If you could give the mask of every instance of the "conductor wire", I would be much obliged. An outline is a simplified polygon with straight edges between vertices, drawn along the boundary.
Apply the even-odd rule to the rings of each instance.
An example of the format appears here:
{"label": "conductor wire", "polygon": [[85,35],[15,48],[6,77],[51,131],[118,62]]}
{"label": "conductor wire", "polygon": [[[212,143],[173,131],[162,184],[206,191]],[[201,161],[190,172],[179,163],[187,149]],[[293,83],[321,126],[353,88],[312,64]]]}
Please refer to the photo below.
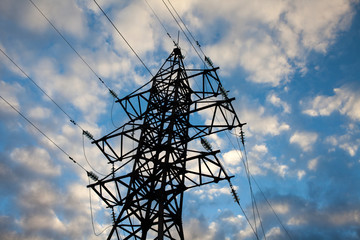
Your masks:
{"label": "conductor wire", "polygon": [[86,172],[88,173],[88,171],[80,164],[76,161],[61,147],[56,143],[49,137],[39,128],[33,123],[24,115],[16,108],[13,105],[0,95],[0,98],[6,103],[15,111],[25,120],[31,125],[39,132],[50,142],[58,148],[64,154],[72,161],[80,167]]}
{"label": "conductor wire", "polygon": [[188,37],[186,33],[182,27],[179,22],[174,15],[168,6],[165,2],[164,0],[162,0],[162,1],[175,21],[179,27],[190,44],[202,62],[203,62],[204,66],[206,66],[206,64],[205,62],[202,58],[199,53],[196,49],[189,37]]}
{"label": "conductor wire", "polygon": [[31,3],[39,12],[47,21],[60,36],[67,44],[77,55],[83,62],[92,72],[98,79],[109,91],[111,93],[113,92],[107,85],[94,70],[85,60],[79,53],[65,37],[57,28],[49,19],[41,10],[32,0],[29,0]]}
{"label": "conductor wire", "polygon": [[206,56],[202,49],[200,44],[195,38],[183,20],[176,10],[174,6],[172,4],[170,0],[168,0],[169,3],[172,8],[177,16],[180,20],[186,29],[188,33],[189,33],[191,37],[199,48],[204,57]]}
{"label": "conductor wire", "polygon": [[116,31],[125,42],[127,45],[132,51],[145,68],[149,73],[152,77],[154,76],[150,70],[143,61],[133,48],[126,39],[123,35],[115,25],[113,22],[106,13],[101,7],[96,0],[93,0],[94,2],[101,11],[103,14],[111,24],[114,28]]}
{"label": "conductor wire", "polygon": [[154,15],[158,21],[161,25],[164,30],[169,38],[171,39],[174,44],[174,45],[178,47],[178,45],[175,41],[171,36],[169,32],[167,30],[165,26],[162,21],[161,21],[159,17],[155,11],[151,6],[147,0],[145,0],[146,3],[151,10]]}
{"label": "conductor wire", "polygon": [[55,104],[58,108],[59,109],[69,118],[71,123],[72,123],[82,130],[84,133],[84,129],[71,118],[71,117],[58,103],[43,90],[28,74],[12,59],[0,48],[0,50],[4,56],[5,56],[21,71],[36,87],[46,96]]}

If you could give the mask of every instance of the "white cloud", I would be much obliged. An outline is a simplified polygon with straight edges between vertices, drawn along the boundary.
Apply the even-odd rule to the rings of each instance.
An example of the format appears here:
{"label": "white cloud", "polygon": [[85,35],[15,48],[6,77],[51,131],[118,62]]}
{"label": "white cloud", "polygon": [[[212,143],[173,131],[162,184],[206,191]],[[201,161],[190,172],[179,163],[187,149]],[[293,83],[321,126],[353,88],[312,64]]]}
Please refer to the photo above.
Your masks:
{"label": "white cloud", "polygon": [[281,235],[281,231],[280,227],[274,227],[270,229],[266,234],[266,238],[279,238]]}
{"label": "white cloud", "polygon": [[[354,157],[356,154],[360,146],[360,139],[359,139],[351,134],[344,134],[346,135],[338,136],[330,136],[326,138],[325,142],[330,144],[335,147],[339,147],[345,151],[351,156]],[[354,132],[355,134],[357,133],[355,132]]]}
{"label": "white cloud", "polygon": [[[153,51],[159,42],[158,36],[153,28],[153,23],[155,20],[150,14],[143,2],[135,2],[132,4],[130,4],[116,13],[115,18],[116,19],[112,19],[114,23],[117,27],[123,36],[125,36],[127,42],[133,47],[136,52],[142,56],[149,51]],[[113,33],[113,38],[115,42],[115,48],[123,52],[123,50],[130,53],[130,57],[134,57],[134,55],[129,48],[125,42],[116,30],[112,29]],[[134,19],[134,13],[136,13],[136,17]],[[136,24],[136,28],[132,27]],[[147,39],[144,42],[144,37]]]}
{"label": "white cloud", "polygon": [[241,111],[240,115],[244,122],[245,122],[249,123],[246,125],[249,129],[249,131],[257,135],[270,135],[274,136],[275,135],[279,135],[282,131],[286,131],[290,129],[289,125],[283,122],[280,122],[277,116],[275,115],[269,115],[265,113],[265,108],[261,106],[262,107],[255,108],[251,108]]}
{"label": "white cloud", "polygon": [[289,105],[285,102],[280,99],[275,93],[272,93],[267,96],[267,101],[274,105],[274,106],[283,108],[284,113],[290,113],[291,111],[291,109]]}
{"label": "white cloud", "polygon": [[256,175],[263,175],[267,174],[268,170],[276,174],[281,177],[285,177],[288,172],[289,168],[286,164],[284,164],[280,163],[276,157],[269,156],[268,152],[268,148],[263,144],[257,144],[252,147],[248,154],[248,163],[251,174]]}
{"label": "white cloud", "polygon": [[[192,193],[199,196],[200,199],[206,199],[213,200],[214,198],[218,198],[223,195],[227,195],[227,196],[231,194],[229,186],[221,187],[220,187],[216,185],[212,186],[204,186],[199,190],[194,190],[190,193]],[[234,188],[237,189],[237,187]]]}
{"label": "white cloud", "polygon": [[321,52],[325,52],[330,44],[331,45],[336,37],[338,32],[347,28],[354,13],[351,7],[352,1],[335,0],[333,1],[322,0],[314,2],[310,0],[304,1],[292,1],[289,5],[289,11],[285,14],[285,18],[289,26],[296,32],[301,43],[306,48]]}
{"label": "white cloud", "polygon": [[37,107],[30,109],[28,112],[28,116],[32,119],[42,119],[49,118],[51,113],[50,109],[42,107]]}
{"label": "white cloud", "polygon": [[238,150],[231,150],[231,151],[224,153],[223,156],[224,161],[226,168],[230,168],[230,172],[234,173],[240,170],[239,167],[241,163],[242,153]]}
{"label": "white cloud", "polygon": [[[12,84],[10,84],[0,80],[0,96],[1,96],[13,106],[18,110],[21,110],[18,98],[16,96],[24,90],[21,85],[16,83]],[[2,99],[0,99],[0,113],[2,112],[6,114],[16,115],[17,113]]]}
{"label": "white cloud", "polygon": [[303,103],[304,107],[303,113],[312,116],[328,116],[337,111],[341,114],[345,115],[356,121],[360,121],[360,94],[357,88],[351,88],[347,86],[342,87],[334,89],[334,96],[325,96],[321,95],[317,96],[313,99],[306,103]]}
{"label": "white cloud", "polygon": [[311,132],[300,132],[296,131],[291,137],[290,139],[290,143],[294,143],[299,145],[303,150],[304,151],[309,151],[311,150],[313,145],[316,141],[318,137],[319,136],[315,133]]}
{"label": "white cloud", "polygon": [[[204,40],[206,53],[227,72],[240,67],[247,71],[249,81],[277,86],[287,81],[297,68],[306,68],[304,52],[311,50],[325,52],[334,40],[338,31],[344,29],[352,15],[348,1],[318,1],[315,5],[310,1],[297,2],[277,0],[248,2],[231,0],[224,4],[212,0],[208,1],[183,1],[174,3],[185,20]],[[61,39],[49,42],[48,35],[58,38],[46,21],[28,2],[5,0],[0,2],[0,15],[18,23],[17,27],[35,34],[25,38],[21,35],[8,39],[17,40],[3,45],[13,47],[12,55],[43,88],[63,106],[72,113],[82,117],[79,123],[95,135],[101,136],[101,130],[94,123],[100,115],[106,111],[107,90],[98,84],[97,80],[77,57],[60,46]],[[66,175],[75,171],[81,179],[67,178],[67,186],[60,176],[62,168],[55,164],[56,157],[39,147],[19,148],[7,149],[15,164],[42,181],[28,181],[29,176],[20,176],[19,169],[1,168],[0,175],[11,174],[17,177],[16,186],[24,184],[20,191],[10,198],[19,199],[11,206],[22,211],[18,221],[10,226],[27,230],[29,235],[16,234],[10,239],[41,239],[44,234],[55,234],[42,239],[67,239],[92,238],[88,202],[88,192],[85,186],[86,174],[80,169],[72,169],[71,161]],[[139,84],[146,80],[130,66],[140,65],[125,44],[114,31],[98,10],[88,13],[86,1],[55,1],[50,4],[43,0],[37,0],[40,6],[66,36],[70,35],[70,40],[81,38],[85,41],[75,42],[78,50],[111,87],[116,86],[115,90],[127,91],[126,87],[131,84]],[[115,0],[103,1],[120,29],[135,48],[147,61],[156,62],[147,56],[163,43],[158,34],[160,28],[140,2],[119,3]],[[57,124],[64,119],[57,118],[50,110],[42,105],[31,108],[24,106],[26,94],[22,94],[23,86],[0,81],[0,92],[17,107],[26,111],[31,118],[48,119],[56,126],[48,135],[68,151],[75,159],[85,163],[81,147],[81,133],[73,126]],[[252,136],[275,136],[290,129],[289,125],[275,115],[270,115],[262,106],[243,111]],[[266,144],[258,143],[249,152],[250,167],[255,175],[271,171],[284,177],[290,168],[270,155]],[[216,234],[222,230],[222,225],[214,222],[204,227],[201,221],[184,222],[186,235],[193,239],[219,239]],[[337,101],[333,100],[335,108],[323,106],[325,115],[337,111],[354,119],[359,119],[357,94],[353,93],[354,99],[341,100],[341,110],[336,109]],[[227,187],[199,189],[199,194],[206,199],[231,194]],[[85,146],[89,159],[99,169],[108,172],[105,160],[99,163],[100,155],[98,149]],[[341,140],[334,137],[329,143],[336,142],[352,156],[356,154],[359,144],[348,139]],[[160,1],[152,2],[171,31],[175,25]],[[291,109],[282,98],[274,93],[268,96],[269,103],[281,108],[287,113]],[[229,166],[240,167],[241,163],[235,150],[223,154]],[[312,148],[300,141],[307,137],[296,132],[290,141],[306,149]],[[333,222],[350,222],[358,216],[345,213],[339,215]],[[239,236],[254,237],[251,228],[242,226],[236,229]],[[242,217],[225,217],[224,222],[238,224],[246,222]],[[5,105],[0,104],[0,113],[15,113]],[[93,33],[96,37],[88,37],[89,26],[97,27]],[[302,179],[306,171],[298,170],[298,179]],[[301,16],[309,12],[313,14],[308,19]],[[36,42],[43,39],[41,43],[30,45],[31,40]],[[39,144],[50,145],[46,139]],[[286,208],[279,208],[283,213],[287,213]],[[193,53],[187,49],[190,60]],[[221,139],[212,139],[222,145]],[[174,37],[178,34],[176,30],[171,32]],[[124,5],[129,6],[124,10],[120,10]],[[85,19],[84,14],[89,14],[89,19]],[[82,10],[78,4],[86,5]],[[7,37],[14,33],[9,30]],[[277,229],[272,229],[273,234],[277,233]],[[24,140],[20,144],[30,144]],[[315,114],[321,115],[316,108]],[[55,55],[46,56],[50,52]],[[317,23],[312,25],[309,21]]]}
{"label": "white cloud", "polygon": [[298,180],[301,180],[306,174],[307,173],[303,170],[298,170],[297,173]]}
{"label": "white cloud", "polygon": [[262,165],[268,169],[272,171],[281,177],[284,178],[288,172],[289,167],[288,166],[284,164],[280,164],[280,163],[275,160],[277,159],[272,159],[272,161],[270,162],[266,162]]}
{"label": "white cloud", "polygon": [[[329,1],[324,0],[318,1],[281,1],[277,0],[267,1],[236,1],[232,0],[220,6],[217,1],[209,1],[205,4],[201,1],[195,2],[193,6],[189,5],[184,11],[192,11],[198,14],[187,14],[189,24],[193,18],[199,28],[194,27],[199,32],[206,36],[206,39],[213,39],[214,32],[218,32],[222,37],[218,38],[206,49],[209,56],[225,70],[229,70],[241,66],[248,74],[248,79],[254,82],[269,84],[275,86],[287,81],[297,68],[305,70],[306,55],[310,50],[324,53],[333,42],[339,32],[349,27],[354,11],[351,7],[352,1],[343,0]],[[215,22],[222,24],[220,27],[214,28]],[[207,29],[214,29],[212,32]],[[240,54],[233,54],[235,52]]]}
{"label": "white cloud", "polygon": [[[87,25],[85,16],[82,9],[81,9],[76,2],[69,0],[55,1],[50,4],[46,1],[43,0],[39,1],[33,1],[37,6],[54,25],[54,26],[64,34],[70,34],[76,37],[84,37],[87,31]],[[31,4],[27,2],[27,6],[25,6],[23,14],[23,24],[29,29],[37,31],[44,31],[45,29],[52,28],[47,21],[35,7]]]}
{"label": "white cloud", "polygon": [[26,148],[28,149],[15,148],[10,155],[13,160],[18,163],[23,167],[25,167],[29,170],[38,174],[41,174],[49,176],[59,176],[61,172],[60,166],[54,165],[48,152],[43,149],[37,148]]}
{"label": "white cloud", "polygon": [[307,166],[309,170],[316,171],[318,163],[319,158],[318,160],[318,158],[315,158],[308,161],[308,166]]}
{"label": "white cloud", "polygon": [[268,152],[268,147],[267,149],[266,145],[263,144],[259,145],[257,144],[253,146],[252,150],[256,152],[264,154]]}

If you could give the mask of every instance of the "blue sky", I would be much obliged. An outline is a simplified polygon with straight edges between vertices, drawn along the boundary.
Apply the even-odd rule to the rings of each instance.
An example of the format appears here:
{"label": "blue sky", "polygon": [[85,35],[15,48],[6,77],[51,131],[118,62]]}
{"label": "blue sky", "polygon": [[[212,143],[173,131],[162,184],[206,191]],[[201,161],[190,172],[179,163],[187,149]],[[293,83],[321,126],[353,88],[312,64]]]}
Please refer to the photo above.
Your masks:
{"label": "blue sky", "polygon": [[[234,105],[241,121],[245,123],[246,147],[251,172],[293,239],[360,239],[360,192],[357,187],[360,180],[360,75],[358,71],[360,64],[360,28],[359,3],[355,0],[338,0],[294,1],[280,0],[258,1],[228,0],[225,4],[215,0],[177,1],[173,0],[173,4],[205,52],[220,69],[219,73],[223,84],[236,99]],[[92,231],[87,174],[0,99],[0,239],[105,239],[106,233],[96,238]],[[114,129],[112,121],[116,125],[125,121],[120,109],[94,74],[54,30],[29,1],[1,0],[0,5],[0,47],[79,124],[98,138]],[[93,69],[119,96],[124,96],[148,81],[151,77],[92,1],[78,0],[51,1],[33,0],[37,5]],[[0,95],[17,108],[86,169],[92,170],[84,157],[82,132],[0,52]],[[233,202],[227,184],[221,183],[194,189],[186,193],[183,215],[184,228],[187,239],[256,239],[241,211]],[[151,71],[155,73],[173,49],[173,43],[143,0],[130,1],[98,0],[100,4]],[[236,151],[225,136],[219,135],[209,139],[214,148],[221,150],[220,157],[229,173],[235,175],[233,181],[247,214],[252,218],[249,188],[243,167]],[[254,183],[253,187],[267,239],[289,239]],[[84,147],[88,161],[100,174],[111,171],[106,161],[98,149],[85,138]],[[178,27],[161,0],[148,0],[173,38],[177,39]],[[100,232],[112,221],[102,202],[92,193],[96,232]],[[180,34],[180,42],[187,66],[203,66],[184,36]]]}

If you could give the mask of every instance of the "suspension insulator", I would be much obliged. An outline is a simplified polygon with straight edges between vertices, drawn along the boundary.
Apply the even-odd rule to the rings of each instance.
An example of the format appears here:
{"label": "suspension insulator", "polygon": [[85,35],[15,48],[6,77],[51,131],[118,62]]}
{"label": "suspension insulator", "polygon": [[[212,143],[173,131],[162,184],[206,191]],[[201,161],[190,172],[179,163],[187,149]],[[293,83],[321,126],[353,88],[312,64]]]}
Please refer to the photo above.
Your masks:
{"label": "suspension insulator", "polygon": [[209,57],[205,56],[205,62],[210,66],[213,68],[213,66],[214,68],[213,63]]}
{"label": "suspension insulator", "polygon": [[90,171],[91,172],[87,172],[88,178],[89,176],[92,180],[97,181],[98,181],[98,176],[94,173]]}
{"label": "suspension insulator", "polygon": [[209,143],[207,139],[203,138],[201,138],[201,143],[204,148],[208,151],[211,152],[212,150],[211,144]]}
{"label": "suspension insulator", "polygon": [[230,181],[229,180],[229,184],[231,189],[231,193],[233,197],[235,202],[238,203],[240,202],[239,197],[235,189]]}
{"label": "suspension insulator", "polygon": [[93,135],[89,132],[85,130],[83,131],[83,135],[84,135],[91,140],[94,140]]}
{"label": "suspension insulator", "polygon": [[115,98],[117,99],[119,97],[117,95],[113,90],[109,89],[110,94]]}
{"label": "suspension insulator", "polygon": [[241,127],[240,135],[242,144],[244,145],[245,141],[245,135],[244,137],[245,134],[242,129]]}
{"label": "suspension insulator", "polygon": [[226,100],[230,99],[228,98],[228,94],[226,90],[225,90],[223,86],[220,86],[219,89],[221,94],[225,100]]}
{"label": "suspension insulator", "polygon": [[116,221],[115,212],[113,208],[111,208],[112,212],[112,218],[114,225]]}

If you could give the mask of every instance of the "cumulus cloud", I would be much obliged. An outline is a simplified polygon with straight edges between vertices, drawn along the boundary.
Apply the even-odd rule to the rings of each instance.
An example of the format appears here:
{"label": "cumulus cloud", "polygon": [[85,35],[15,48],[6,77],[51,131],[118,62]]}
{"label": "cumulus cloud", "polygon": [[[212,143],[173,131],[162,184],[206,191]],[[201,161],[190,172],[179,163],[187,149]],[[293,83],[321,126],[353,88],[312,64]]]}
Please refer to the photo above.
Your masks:
{"label": "cumulus cloud", "polygon": [[[225,37],[216,38],[207,50],[210,56],[225,69],[230,69],[240,66],[248,73],[248,80],[259,83],[264,83],[276,86],[287,81],[296,69],[303,68],[306,61],[306,52],[313,51],[324,53],[337,37],[338,32],[348,28],[354,13],[352,6],[352,1],[341,0],[335,1],[297,1],[285,1],[273,0],[261,2],[229,1],[221,6],[215,1],[207,1],[206,6],[200,1],[183,8],[183,11],[192,11],[200,15],[203,22],[198,24],[199,18],[193,17],[197,14],[188,14],[190,25],[193,19],[196,24],[194,28],[208,39],[213,39],[211,30],[203,33],[202,29],[213,29],[207,26],[214,25],[215,20],[222,25],[221,34]],[[241,53],[237,55],[232,52]]]}
{"label": "cumulus cloud", "polygon": [[[0,96],[1,96],[12,105],[17,109],[20,110],[20,105],[18,100],[16,96],[24,91],[20,84],[14,83],[15,84],[10,84],[0,80]],[[8,104],[1,99],[0,104],[0,114],[2,113],[1,112],[5,114],[15,115],[16,114],[11,108]]]}
{"label": "cumulus cloud", "polygon": [[342,86],[342,87],[334,89],[334,96],[327,96],[321,95],[317,96],[313,99],[307,102],[303,102],[304,109],[303,112],[304,113],[311,116],[328,116],[335,112],[339,112],[340,114],[348,116],[351,119],[355,121],[360,121],[360,94],[357,88],[352,88],[348,86]]}
{"label": "cumulus cloud", "polygon": [[307,173],[303,170],[298,170],[297,173],[298,180],[301,180],[306,174]]}
{"label": "cumulus cloud", "polygon": [[262,136],[269,135],[275,136],[280,134],[281,132],[289,130],[290,126],[286,123],[280,121],[278,117],[274,115],[267,114],[264,107],[261,106],[257,108],[251,108],[240,111],[240,116],[242,116],[243,121],[249,123],[246,125],[251,133]]}
{"label": "cumulus cloud", "polygon": [[[352,17],[351,1],[286,1],[278,0],[250,2],[231,0],[224,4],[211,0],[207,1],[183,1],[174,3],[190,28],[200,36],[207,54],[228,73],[239,67],[246,72],[249,81],[270,86],[278,86],[291,80],[291,76],[300,68],[305,71],[308,51],[325,53],[336,38],[338,32],[347,28]],[[22,126],[15,129],[0,148],[0,184],[2,213],[0,217],[0,239],[96,239],[92,234],[90,212],[88,205],[87,178],[82,169],[74,169],[72,162],[45,139],[36,138],[35,130]],[[58,37],[51,27],[29,2],[4,0],[0,4],[0,15],[6,36],[2,38],[0,44],[52,97],[69,111],[84,128],[97,136],[103,135],[107,126],[98,127],[97,121],[110,108],[106,89],[99,85],[98,80],[84,64]],[[55,1],[50,4],[43,0],[36,0],[39,6],[55,24],[71,41],[88,62],[112,88],[123,93],[146,81],[144,74],[133,66],[141,65],[97,8],[85,1]],[[36,91],[30,91],[39,105],[33,105],[28,94],[28,85],[14,82],[23,78],[16,69],[7,64],[13,75],[5,81],[0,80],[0,94],[41,124],[49,136],[80,163],[89,168],[83,155],[81,133],[76,127],[67,125],[63,120]],[[117,25],[145,61],[156,68],[163,49],[171,49],[172,44],[159,33],[161,28],[143,3],[136,1],[124,3],[114,0],[103,1],[104,6]],[[288,197],[285,203],[274,199],[274,209],[287,220],[288,225],[303,227],[316,226],[314,231],[324,228],[322,221],[331,226],[345,227],[358,225],[358,205],[340,209],[308,208],[308,202]],[[199,217],[184,220],[185,237],[192,239],[253,239],[253,233],[243,216],[228,211],[211,220]],[[360,120],[357,91],[342,87],[335,90],[333,96],[319,96],[305,105],[304,113],[314,116],[327,116],[337,111],[356,121]],[[252,106],[241,111],[241,119],[248,123],[249,135],[258,138],[278,136],[290,129],[290,123],[271,113],[263,106]],[[250,169],[254,175],[262,175],[271,172],[284,178],[291,172],[290,166],[272,155],[271,147],[267,143],[257,142],[249,151]],[[349,137],[333,135],[326,139],[325,143],[342,148],[351,156],[356,156],[360,144],[353,136]],[[192,193],[204,202],[230,195],[230,190],[222,185],[218,187],[206,187]],[[99,151],[85,141],[85,151],[93,168],[108,174],[108,165]],[[298,144],[304,151],[309,151],[318,138],[315,133],[295,132],[290,139],[290,143]],[[176,25],[160,1],[150,1],[175,37],[178,31]],[[222,155],[226,164],[235,174],[241,170],[241,162],[237,150],[229,150]],[[291,113],[291,107],[282,96],[270,91],[265,100],[285,113]],[[8,124],[8,120],[16,114],[4,104],[0,103],[0,120]],[[279,239],[285,232],[275,226],[269,226],[266,232],[268,238]],[[185,41],[181,44],[187,53],[187,60],[194,60],[194,53]],[[307,166],[309,171],[316,171],[319,160],[311,159]],[[209,139],[221,147],[227,143],[222,139],[215,136]],[[307,179],[305,170],[297,170],[297,180]],[[96,213],[103,207],[100,200],[94,208]],[[154,57],[152,52],[160,53],[159,57]],[[159,48],[161,53],[153,50]]]}
{"label": "cumulus cloud", "polygon": [[318,160],[318,158],[315,158],[308,161],[308,169],[314,171],[316,171],[318,163],[319,158]]}
{"label": "cumulus cloud", "polygon": [[356,131],[352,134],[347,134],[339,136],[335,136],[335,135],[327,137],[325,140],[325,142],[330,144],[334,147],[338,147],[345,151],[346,152],[352,157],[354,157],[356,154],[360,146],[360,141],[356,136],[357,131]]}
{"label": "cumulus cloud", "polygon": [[309,132],[302,132],[296,131],[290,138],[290,143],[293,143],[299,145],[302,149],[304,151],[309,151],[311,150],[313,145],[316,141],[318,137],[317,133]]}
{"label": "cumulus cloud", "polygon": [[10,155],[13,161],[14,161],[31,171],[37,174],[41,174],[51,176],[59,176],[61,172],[60,166],[52,164],[51,158],[47,151],[43,149],[37,148],[25,148],[21,149],[19,148],[15,148]]}
{"label": "cumulus cloud", "polygon": [[283,108],[283,112],[286,113],[290,113],[291,111],[291,109],[289,105],[278,97],[277,94],[273,93],[272,93],[267,96],[267,101],[274,105],[274,106]]}

